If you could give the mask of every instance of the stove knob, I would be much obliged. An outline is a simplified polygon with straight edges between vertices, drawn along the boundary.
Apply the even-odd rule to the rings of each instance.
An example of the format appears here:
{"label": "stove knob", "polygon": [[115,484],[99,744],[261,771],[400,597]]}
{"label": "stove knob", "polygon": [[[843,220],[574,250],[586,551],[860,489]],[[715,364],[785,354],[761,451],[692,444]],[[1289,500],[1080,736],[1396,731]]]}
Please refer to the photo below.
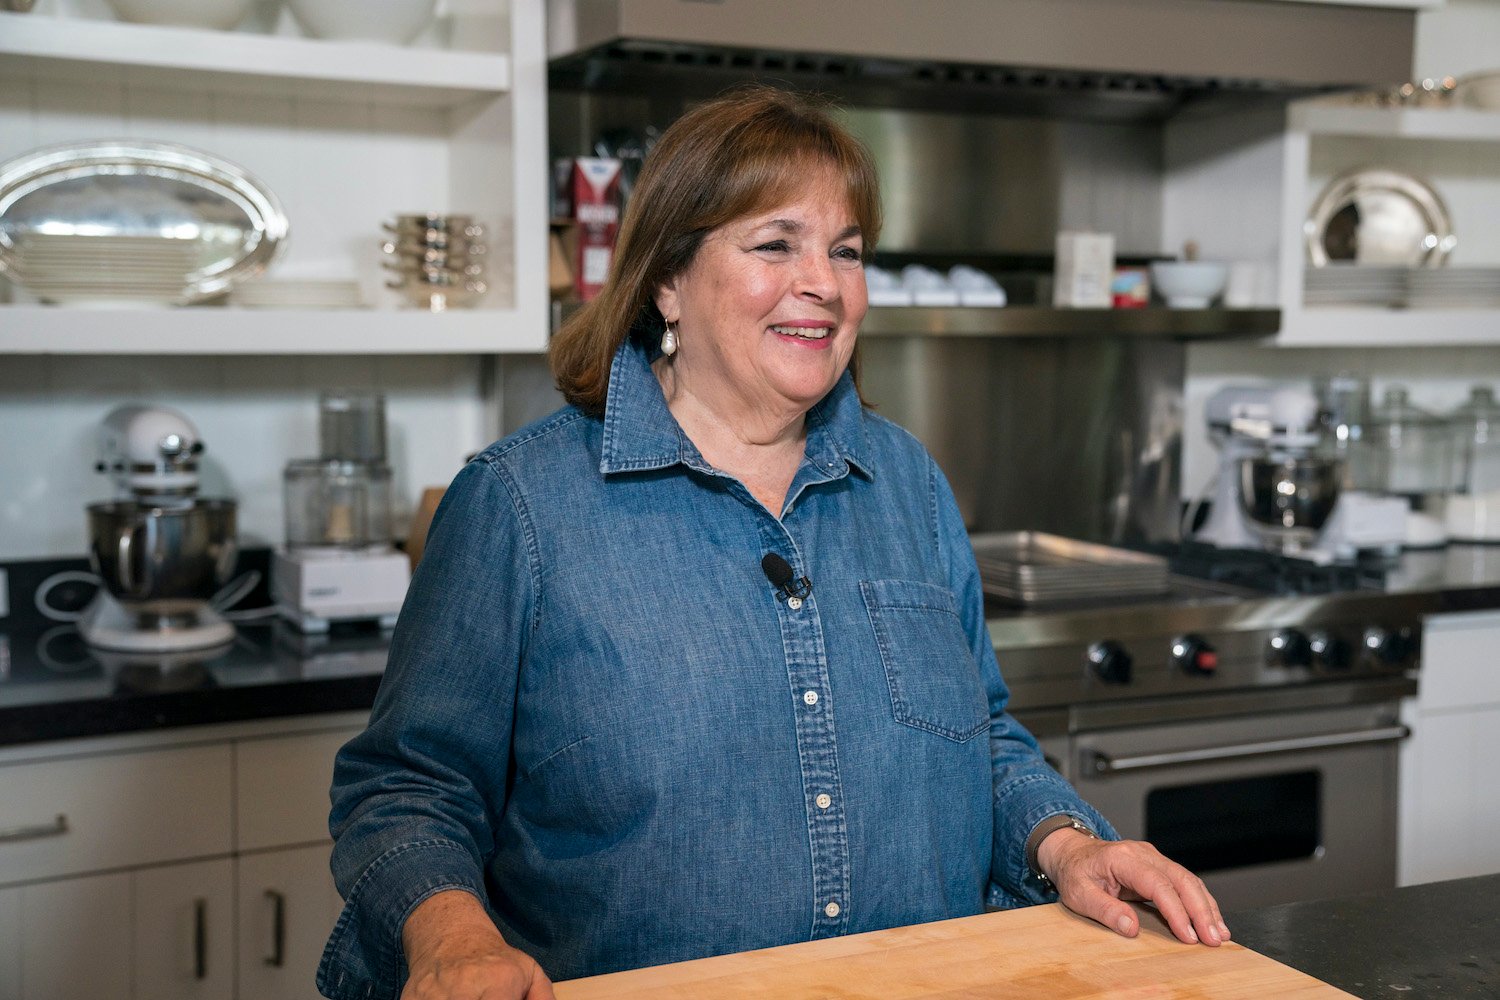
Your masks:
{"label": "stove knob", "polygon": [[1171,647],[1171,661],[1174,666],[1190,675],[1213,676],[1218,666],[1218,654],[1214,647],[1200,636],[1188,634],[1174,640]]}
{"label": "stove knob", "polygon": [[1297,629],[1282,629],[1273,633],[1268,641],[1268,661],[1271,666],[1289,668],[1305,668],[1312,664],[1312,653],[1308,637]]}
{"label": "stove knob", "polygon": [[1132,679],[1133,659],[1123,646],[1111,639],[1092,644],[1088,649],[1087,656],[1090,669],[1100,680],[1107,684],[1129,684]]}
{"label": "stove knob", "polygon": [[1403,666],[1412,656],[1415,645],[1411,629],[1403,628],[1390,632],[1377,628],[1370,628],[1364,632],[1364,646],[1370,657],[1378,664],[1393,667]]}
{"label": "stove knob", "polygon": [[1313,665],[1319,669],[1340,671],[1349,669],[1351,665],[1350,649],[1347,642],[1328,633],[1320,632],[1312,635],[1309,642]]}

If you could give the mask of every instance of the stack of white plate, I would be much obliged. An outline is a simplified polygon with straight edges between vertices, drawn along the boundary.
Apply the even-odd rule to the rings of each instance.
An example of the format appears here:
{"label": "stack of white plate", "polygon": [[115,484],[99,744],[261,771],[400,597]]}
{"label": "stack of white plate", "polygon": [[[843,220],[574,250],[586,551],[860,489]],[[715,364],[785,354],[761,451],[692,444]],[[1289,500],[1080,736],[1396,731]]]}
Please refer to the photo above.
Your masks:
{"label": "stack of white plate", "polygon": [[13,280],[47,302],[94,304],[186,304],[200,297],[190,290],[194,274],[224,256],[224,250],[207,240],[148,236],[86,235],[56,235],[31,232],[20,234],[15,241],[16,253],[9,271]]}
{"label": "stack of white plate", "polygon": [[1455,308],[1500,308],[1500,267],[1481,267],[1413,268],[1340,264],[1305,269],[1304,302],[1310,306],[1364,306],[1432,309]]}
{"label": "stack of white plate", "polygon": [[350,280],[263,279],[248,282],[235,288],[230,299],[233,305],[246,307],[331,309],[344,308],[358,308],[364,305],[358,282]]}

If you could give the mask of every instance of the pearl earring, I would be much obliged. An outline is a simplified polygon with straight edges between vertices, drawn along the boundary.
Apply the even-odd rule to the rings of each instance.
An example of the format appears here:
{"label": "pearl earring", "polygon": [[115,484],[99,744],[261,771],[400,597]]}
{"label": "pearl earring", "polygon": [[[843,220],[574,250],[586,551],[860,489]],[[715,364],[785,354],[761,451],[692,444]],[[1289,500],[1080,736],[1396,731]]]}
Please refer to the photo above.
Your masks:
{"label": "pearl earring", "polygon": [[669,357],[676,353],[678,347],[678,338],[677,333],[672,324],[667,323],[661,338],[660,347],[662,354]]}

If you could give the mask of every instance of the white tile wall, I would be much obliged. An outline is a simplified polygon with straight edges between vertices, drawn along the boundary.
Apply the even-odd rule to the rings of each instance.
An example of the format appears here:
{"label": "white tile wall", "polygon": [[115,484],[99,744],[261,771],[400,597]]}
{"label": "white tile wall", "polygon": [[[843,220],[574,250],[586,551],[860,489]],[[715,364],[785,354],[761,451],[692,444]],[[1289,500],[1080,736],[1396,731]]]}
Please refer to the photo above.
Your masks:
{"label": "white tile wall", "polygon": [[84,550],[84,504],[110,496],[109,481],[93,471],[97,422],[114,406],[129,402],[164,404],[179,409],[196,424],[206,443],[202,492],[239,500],[242,544],[277,544],[283,537],[281,471],[288,459],[316,455],[318,391],[333,387],[378,389],[386,395],[390,460],[394,470],[396,523],[402,534],[413,503],[427,485],[446,485],[467,455],[489,443],[481,381],[483,361],[469,356],[361,357],[188,357],[152,358],[0,356],[0,559],[79,554]]}

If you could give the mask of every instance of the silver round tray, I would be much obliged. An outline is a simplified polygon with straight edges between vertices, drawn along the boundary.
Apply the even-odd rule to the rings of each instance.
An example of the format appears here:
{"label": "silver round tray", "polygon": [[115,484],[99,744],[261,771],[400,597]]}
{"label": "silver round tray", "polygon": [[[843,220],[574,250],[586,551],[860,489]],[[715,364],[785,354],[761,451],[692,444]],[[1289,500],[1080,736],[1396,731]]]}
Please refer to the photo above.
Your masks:
{"label": "silver round tray", "polygon": [[0,272],[47,301],[89,303],[104,301],[184,304],[220,296],[238,283],[265,270],[281,249],[288,234],[288,221],[276,196],[245,170],[212,154],[173,144],[114,139],[43,148],[0,164]]}
{"label": "silver round tray", "polygon": [[1457,243],[1448,209],[1436,191],[1427,183],[1411,175],[1380,167],[1352,171],[1334,178],[1316,198],[1303,228],[1309,263],[1318,268],[1337,262],[1405,267],[1442,267]]}

